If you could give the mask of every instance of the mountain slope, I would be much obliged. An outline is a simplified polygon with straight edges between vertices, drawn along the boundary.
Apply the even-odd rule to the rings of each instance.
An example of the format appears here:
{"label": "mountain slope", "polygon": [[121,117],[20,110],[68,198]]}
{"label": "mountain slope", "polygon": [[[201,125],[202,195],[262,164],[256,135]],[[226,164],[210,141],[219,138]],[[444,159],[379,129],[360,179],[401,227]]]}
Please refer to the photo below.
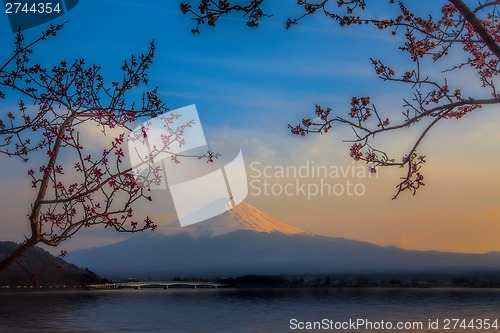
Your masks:
{"label": "mountain slope", "polygon": [[170,278],[174,276],[231,276],[249,274],[321,274],[344,273],[393,272],[408,272],[425,270],[442,271],[454,271],[492,269],[500,269],[500,257],[488,255],[445,253],[434,251],[409,251],[394,247],[383,247],[364,242],[313,235],[273,219],[248,204],[240,204],[239,209],[226,213],[214,219],[184,228],[170,226],[162,233],[144,234],[119,243],[103,247],[79,251],[69,255],[70,260],[113,278],[122,278],[132,276],[138,278]]}
{"label": "mountain slope", "polygon": [[[0,273],[0,285],[31,285],[36,282],[41,285],[63,284],[72,285],[95,283],[100,282],[102,279],[94,273],[88,270],[80,268],[54,256],[41,248],[35,247],[19,260],[19,264],[15,263]],[[19,245],[12,242],[0,242],[0,260],[13,252]]]}

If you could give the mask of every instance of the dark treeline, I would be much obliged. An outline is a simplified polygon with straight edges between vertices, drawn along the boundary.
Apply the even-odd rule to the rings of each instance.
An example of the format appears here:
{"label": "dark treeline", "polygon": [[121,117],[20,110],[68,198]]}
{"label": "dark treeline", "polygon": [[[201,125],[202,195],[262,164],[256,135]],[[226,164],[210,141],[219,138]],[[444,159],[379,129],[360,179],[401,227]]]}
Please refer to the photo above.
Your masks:
{"label": "dark treeline", "polygon": [[450,273],[423,272],[417,273],[387,273],[365,274],[343,274],[321,275],[288,276],[272,275],[249,275],[217,279],[183,278],[175,277],[174,280],[179,281],[210,281],[222,283],[228,287],[241,288],[372,288],[376,287],[385,288],[418,288],[441,287],[489,288],[500,288],[500,271],[492,272]]}

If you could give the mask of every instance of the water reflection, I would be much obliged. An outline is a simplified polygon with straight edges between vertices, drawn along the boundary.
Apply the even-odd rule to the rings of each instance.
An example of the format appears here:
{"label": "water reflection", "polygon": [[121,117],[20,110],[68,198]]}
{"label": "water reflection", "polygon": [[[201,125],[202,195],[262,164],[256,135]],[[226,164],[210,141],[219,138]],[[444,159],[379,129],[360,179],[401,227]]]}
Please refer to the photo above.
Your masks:
{"label": "water reflection", "polygon": [[289,323],[291,317],[301,321],[319,321],[324,318],[341,321],[357,318],[365,318],[375,321],[419,321],[426,322],[430,319],[457,318],[500,318],[500,290],[466,289],[267,289],[245,290],[215,289],[193,290],[188,289],[150,290],[134,290],[71,291],[57,292],[0,292],[0,332],[176,332],[231,332],[273,333],[290,332]]}

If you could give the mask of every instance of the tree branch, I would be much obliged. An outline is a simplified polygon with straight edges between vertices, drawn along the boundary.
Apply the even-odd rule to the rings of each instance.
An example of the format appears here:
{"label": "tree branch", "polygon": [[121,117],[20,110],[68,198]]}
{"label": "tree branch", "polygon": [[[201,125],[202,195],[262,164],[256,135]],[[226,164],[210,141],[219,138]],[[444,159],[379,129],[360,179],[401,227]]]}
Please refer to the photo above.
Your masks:
{"label": "tree branch", "polygon": [[500,58],[500,47],[492,36],[478,18],[462,0],[449,0],[460,12],[464,17],[466,21],[470,23],[481,38],[490,51],[498,58]]}

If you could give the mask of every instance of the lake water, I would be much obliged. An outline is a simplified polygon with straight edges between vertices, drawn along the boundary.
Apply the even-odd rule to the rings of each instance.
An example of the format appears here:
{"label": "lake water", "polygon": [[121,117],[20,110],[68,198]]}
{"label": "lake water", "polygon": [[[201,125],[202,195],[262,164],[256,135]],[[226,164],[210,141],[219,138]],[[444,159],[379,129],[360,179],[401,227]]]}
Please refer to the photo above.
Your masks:
{"label": "lake water", "polygon": [[[474,318],[473,325],[484,324],[488,318],[493,325],[496,318],[500,321],[500,290],[468,289],[303,289],[296,290],[274,289],[245,290],[229,289],[150,289],[134,290],[71,291],[57,292],[0,292],[0,332],[16,333],[25,332],[170,332],[174,333],[195,332],[273,333],[292,332],[500,332],[493,327],[487,330],[467,328],[453,328],[453,321],[445,331],[446,318],[466,319],[467,325]],[[421,322],[423,328],[375,330],[382,320],[393,325],[400,323],[408,325]],[[298,329],[309,322],[327,320],[333,329],[322,330]],[[335,329],[335,324],[347,323],[355,320],[369,321],[373,327],[362,326],[357,328]],[[429,329],[429,318],[433,322],[439,319],[439,329]]]}

